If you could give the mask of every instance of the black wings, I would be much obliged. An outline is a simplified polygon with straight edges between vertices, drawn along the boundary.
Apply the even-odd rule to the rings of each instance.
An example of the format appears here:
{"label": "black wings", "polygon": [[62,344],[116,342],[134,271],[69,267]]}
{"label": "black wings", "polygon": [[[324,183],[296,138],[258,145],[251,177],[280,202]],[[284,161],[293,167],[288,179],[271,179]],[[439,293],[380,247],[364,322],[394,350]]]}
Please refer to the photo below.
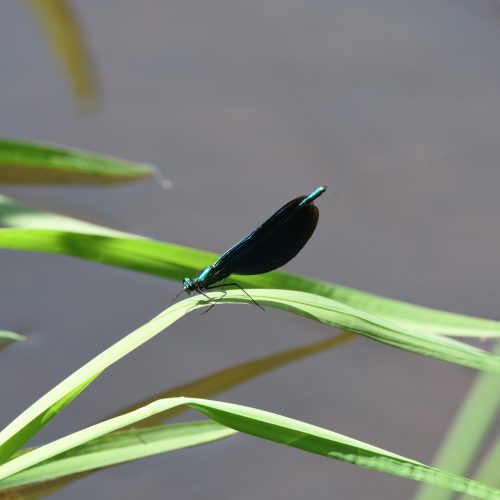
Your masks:
{"label": "black wings", "polygon": [[279,268],[291,260],[302,249],[313,233],[318,222],[319,210],[312,202],[301,205],[306,196],[301,196],[289,202],[251,233],[228,250],[213,264],[213,271],[219,281],[233,273],[246,275],[261,274]]}

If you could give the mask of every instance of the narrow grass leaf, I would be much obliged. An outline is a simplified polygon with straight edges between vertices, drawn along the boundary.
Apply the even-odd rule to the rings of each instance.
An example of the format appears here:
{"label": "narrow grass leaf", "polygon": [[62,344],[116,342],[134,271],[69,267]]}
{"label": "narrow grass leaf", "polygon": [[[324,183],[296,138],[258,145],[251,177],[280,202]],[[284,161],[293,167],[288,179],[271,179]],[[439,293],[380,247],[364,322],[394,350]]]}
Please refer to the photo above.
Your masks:
{"label": "narrow grass leaf", "polygon": [[26,423],[19,431],[13,434],[3,441],[0,446],[0,464],[6,461],[36,434],[76,397],[100,374],[97,373],[80,383],[75,385],[75,387],[64,393],[52,404],[34,416],[34,418]]}
{"label": "narrow grass leaf", "polygon": [[[447,433],[433,461],[433,465],[461,475],[467,473],[476,460],[481,447],[495,422],[500,408],[500,376],[490,373],[483,373],[478,375]],[[452,496],[448,490],[440,489],[430,486],[423,486],[413,500],[450,500]],[[497,344],[494,350],[495,354],[500,355],[500,344]],[[483,478],[484,482],[491,482]],[[497,467],[500,462],[495,462]]]}
{"label": "narrow grass leaf", "polygon": [[500,490],[432,467],[332,431],[276,414],[236,404],[185,397],[162,399],[129,413],[94,425],[23,454],[0,466],[0,480],[6,479],[69,450],[146,418],[152,414],[165,411],[177,405],[187,405],[199,411],[220,424],[244,433],[312,453],[392,475],[442,486],[457,492],[464,492],[487,500],[500,499]]}
{"label": "narrow grass leaf", "polygon": [[92,382],[103,371],[117,361],[156,335],[185,314],[188,310],[196,307],[196,302],[192,299],[175,304],[166,311],[161,313],[150,321],[114,344],[94,358],[72,374],[43,396],[36,401],[0,432],[0,463],[6,461],[27,442],[35,434],[59,411]]}
{"label": "narrow grass leaf", "polygon": [[39,143],[27,142],[10,139],[0,139],[0,183],[9,184],[110,184],[131,181],[152,175],[152,167],[111,157],[80,150]]}
{"label": "narrow grass leaf", "polygon": [[[498,488],[500,487],[500,477],[498,473],[498,469],[500,462],[500,437],[497,436],[493,444],[484,458],[479,464],[474,474],[475,480],[479,481]],[[471,500],[472,496],[465,494],[460,496],[457,500]]]}
{"label": "narrow grass leaf", "polygon": [[104,435],[64,452],[0,481],[0,490],[8,489],[49,480],[111,466],[163,453],[195,446],[212,442],[234,435],[237,431],[212,421],[199,421],[137,430],[120,431]]}
{"label": "narrow grass leaf", "polygon": [[[422,354],[480,369],[500,372],[500,363],[498,358],[478,349],[444,337],[428,335],[423,337],[411,332],[406,332],[401,328],[332,300],[306,293],[280,290],[264,290],[256,289],[248,291],[259,303],[299,314],[336,327],[357,332],[367,336],[374,340]],[[80,392],[83,388],[82,384],[88,384],[105,369],[153,337],[188,312],[206,305],[206,301],[195,296],[175,304],[101,353],[67,378],[33,404],[4,429],[0,433],[0,460],[5,461],[22,446],[59,410],[59,403],[75,391]],[[238,291],[229,291],[223,302],[248,302],[250,298]],[[219,298],[221,294],[210,294],[214,299]]]}
{"label": "narrow grass leaf", "polygon": [[0,330],[0,340],[15,341],[24,341],[25,337],[24,336],[14,332],[4,330]]}
{"label": "narrow grass leaf", "polygon": [[[293,349],[257,359],[235,366],[226,369],[194,381],[157,394],[120,410],[109,416],[105,420],[140,408],[159,399],[181,396],[201,397],[206,398],[222,392],[264,373],[303,358],[341,345],[357,337],[349,332],[341,332],[339,335]],[[83,475],[79,474],[56,480],[52,480],[36,487],[33,492],[33,486],[22,488],[23,498],[34,500],[51,493],[59,490],[69,483],[76,479],[80,479]],[[159,413],[131,425],[122,429],[138,430],[145,427],[158,426],[177,415],[187,410],[187,406],[177,406],[167,411]],[[92,471],[85,473],[85,477],[93,472]]]}
{"label": "narrow grass leaf", "polygon": [[80,233],[117,236],[132,238],[141,238],[133,234],[123,232],[79,219],[52,212],[44,211],[27,206],[0,194],[0,225],[34,229],[57,229],[67,231],[72,231]]}
{"label": "narrow grass leaf", "polygon": [[[100,235],[92,235],[66,231],[33,229],[2,229],[0,233],[0,248],[4,248],[64,254],[97,262],[179,281],[185,277],[195,275],[204,267],[214,262],[218,255],[212,253],[163,242]],[[243,287],[276,288],[309,292],[339,301],[366,312],[371,313],[420,333],[454,336],[487,337],[500,337],[500,323],[496,321],[440,311],[374,295],[335,284],[281,272],[275,271],[261,275],[235,277]]]}
{"label": "narrow grass leaf", "polygon": [[[500,356],[495,356],[488,352],[453,339],[439,335],[419,333],[347,305],[324,297],[307,293],[284,290],[247,289],[248,293],[261,305],[276,308],[315,320],[331,326],[361,334],[371,339],[403,350],[489,372],[500,373]],[[251,303],[250,299],[240,291],[228,292],[221,302]]]}
{"label": "narrow grass leaf", "polygon": [[[179,280],[193,271],[185,263],[195,261],[196,251],[170,245],[169,259],[164,256],[165,244],[148,240],[127,239],[50,230],[2,229],[0,233],[0,246],[21,249],[43,248],[47,251],[73,255],[108,264],[127,266],[150,273],[154,270],[170,277],[174,274]],[[452,340],[420,331],[410,330],[395,324],[390,324],[382,317],[374,316],[336,301],[310,294],[304,294],[302,306],[297,308],[289,304],[288,311],[318,320],[336,327],[355,331],[376,340],[403,349],[478,369],[489,371],[500,370],[500,360],[483,351]],[[340,312],[345,305],[344,319],[358,317],[368,328],[359,328],[360,321],[338,321],[337,308]],[[385,335],[373,334],[377,324],[384,330]],[[305,304],[315,302],[312,306],[315,312],[310,315]],[[329,310],[330,314],[315,314],[318,309],[325,311]],[[283,302],[278,302],[271,305],[283,308]]]}

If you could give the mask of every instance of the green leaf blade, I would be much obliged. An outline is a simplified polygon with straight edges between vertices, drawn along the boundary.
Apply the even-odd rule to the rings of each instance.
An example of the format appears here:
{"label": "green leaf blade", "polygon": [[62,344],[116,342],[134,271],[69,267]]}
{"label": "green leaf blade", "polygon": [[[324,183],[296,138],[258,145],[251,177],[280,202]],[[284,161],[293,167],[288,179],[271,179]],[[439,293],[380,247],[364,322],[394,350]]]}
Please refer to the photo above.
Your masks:
{"label": "green leaf blade", "polygon": [[136,180],[153,174],[151,166],[135,163],[108,156],[96,154],[81,150],[65,148],[46,144],[7,139],[0,139],[0,183],[10,184],[110,184]]}
{"label": "green leaf blade", "polygon": [[24,336],[15,332],[8,331],[4,330],[0,330],[0,340],[4,341],[25,341],[26,339]]}
{"label": "green leaf blade", "polygon": [[234,435],[235,431],[212,421],[199,421],[137,430],[130,430],[108,434],[85,443],[37,464],[5,479],[0,482],[0,490],[56,479],[71,475],[120,464],[163,453],[187,448],[213,442]]}
{"label": "green leaf blade", "polygon": [[[99,423],[36,449],[12,458],[0,466],[0,479],[5,479],[78,446],[180,405],[187,405],[203,413],[217,422],[235,430],[307,451],[360,466],[410,479],[416,480],[489,499],[500,498],[500,490],[431,467],[334,432],[279,415],[238,405],[188,397],[176,397],[156,401],[126,414]],[[64,380],[19,416],[0,433],[0,443],[16,442],[18,447],[22,440],[37,427],[41,428],[47,422],[45,416],[52,416],[59,411],[77,394],[84,383],[97,376],[114,363],[157,334],[189,311],[206,306],[206,301],[196,296],[174,305],[149,322],[119,341]],[[329,313],[321,301],[335,302],[325,298],[303,293],[271,290],[254,290],[255,298],[265,304],[269,302],[283,303],[285,308],[296,307],[311,297],[308,314],[312,315]],[[240,292],[229,292],[224,301],[246,302],[251,300]],[[348,307],[339,303],[337,313],[345,312]],[[441,340],[451,344],[460,344],[447,338]],[[274,297],[275,292],[285,293],[283,297]],[[370,324],[369,318],[363,317],[366,324]],[[219,294],[211,294],[215,298]]]}
{"label": "green leaf blade", "polygon": [[[105,227],[98,238],[73,231],[30,229],[8,229],[0,230],[0,248],[35,251],[64,254],[131,270],[180,281],[185,277],[196,275],[199,270],[215,261],[216,254],[179,245],[149,240],[138,241],[137,236],[121,237],[105,236]],[[426,308],[348,288],[337,284],[294,275],[278,271],[274,271],[263,275],[247,276],[235,275],[235,279],[245,288],[278,288],[312,293],[341,302],[363,311],[373,314],[411,330],[425,334],[479,337],[500,337],[500,323],[496,321]]]}
{"label": "green leaf blade", "polygon": [[309,452],[377,471],[448,488],[458,492],[464,492],[480,498],[491,500],[500,498],[500,490],[441,470],[429,467],[421,463],[329,430],[266,411],[235,404],[187,397],[179,397],[160,400],[134,411],[94,425],[24,454],[0,466],[0,479],[4,480],[60,454],[158,413],[168,410],[178,405],[187,405],[199,411],[218,423],[244,433]]}
{"label": "green leaf blade", "polygon": [[[250,292],[258,302],[295,312],[301,311],[304,316],[347,329],[351,329],[367,335],[378,341],[389,343],[400,347],[398,336],[406,334],[405,348],[469,366],[499,372],[500,368],[499,358],[472,347],[444,337],[432,336],[425,340],[419,340],[417,335],[385,324],[376,318],[361,313],[353,317],[352,308],[325,298],[299,292],[257,289]],[[197,297],[193,297],[175,304],[152,320],[111,346],[59,384],[20,415],[0,433],[1,456],[5,460],[16,451],[38,430],[49,420],[41,416],[55,414],[62,400],[88,383],[107,368],[145,342],[152,338],[189,311],[206,306],[206,301]],[[223,302],[249,302],[250,298],[238,291],[229,291]],[[219,294],[214,293],[212,297],[217,299]]]}
{"label": "green leaf blade", "polygon": [[[257,301],[317,320],[336,327],[357,332],[379,341],[399,348],[477,369],[499,373],[500,367],[499,358],[479,349],[473,348],[462,343],[424,331],[412,330],[400,325],[343,303],[315,295],[298,292],[273,290],[272,296],[266,295],[259,289],[252,292]],[[98,262],[141,271],[150,274],[159,274],[170,277],[175,276],[179,281],[193,271],[193,264],[203,259],[203,255],[198,252],[175,245],[146,240],[74,233],[52,230],[3,229],[0,233],[0,247],[28,250],[35,249],[79,257]],[[292,293],[302,294],[296,303],[287,299]],[[244,287],[245,280],[239,280]],[[228,297],[237,297],[231,293]],[[277,296],[281,300],[274,300]]]}
{"label": "green leaf blade", "polygon": [[[129,237],[134,237],[134,235],[75,218],[52,212],[44,211],[27,206],[1,194],[0,196],[0,225],[19,228],[34,229],[55,229],[80,233]],[[135,237],[140,238],[140,236]]]}

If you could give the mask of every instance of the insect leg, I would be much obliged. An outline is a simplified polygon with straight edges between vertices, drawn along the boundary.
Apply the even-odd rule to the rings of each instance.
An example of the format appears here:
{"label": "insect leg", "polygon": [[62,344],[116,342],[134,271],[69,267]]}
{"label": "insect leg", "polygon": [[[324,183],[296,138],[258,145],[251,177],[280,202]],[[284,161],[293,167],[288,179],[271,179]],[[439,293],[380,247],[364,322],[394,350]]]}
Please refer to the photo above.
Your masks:
{"label": "insect leg", "polygon": [[173,299],[172,298],[167,307],[167,308],[171,306],[181,294],[186,293],[185,290],[182,289],[178,294],[177,293]]}
{"label": "insect leg", "polygon": [[223,294],[219,297],[215,299],[214,298],[214,303],[209,306],[208,309],[207,309],[200,314],[201,315],[203,315],[207,313],[219,302],[227,295],[227,291],[223,291]]}
{"label": "insect leg", "polygon": [[[229,286],[234,286],[238,288],[243,292],[251,299],[254,304],[264,311],[266,310],[254,300],[239,284],[235,283],[225,283],[227,284],[220,285],[216,285],[212,287],[208,287],[207,290],[210,289],[219,288],[222,286],[226,287]],[[221,297],[222,298],[223,298],[225,294]]]}
{"label": "insect leg", "polygon": [[[223,292],[221,296],[215,299],[214,300],[212,305],[211,305],[203,312],[199,315],[203,315],[207,313],[219,302],[227,295],[227,291],[223,290]],[[225,286],[225,280],[223,280],[223,282],[219,285],[218,285],[205,289],[222,288]],[[200,293],[204,293],[201,291],[200,289]],[[209,297],[204,294],[207,298]],[[209,301],[211,301],[210,298]]]}

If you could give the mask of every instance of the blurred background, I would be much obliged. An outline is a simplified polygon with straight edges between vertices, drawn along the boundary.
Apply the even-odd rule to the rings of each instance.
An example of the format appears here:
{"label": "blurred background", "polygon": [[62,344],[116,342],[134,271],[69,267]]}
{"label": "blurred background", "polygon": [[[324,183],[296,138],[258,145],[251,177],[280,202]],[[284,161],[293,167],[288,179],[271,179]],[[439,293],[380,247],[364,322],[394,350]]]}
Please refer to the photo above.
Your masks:
{"label": "blurred background", "polygon": [[[56,2],[70,11],[84,61],[89,54],[91,67],[68,72],[88,71],[79,87],[58,64],[33,2],[10,0],[1,4],[0,27],[0,135],[58,143],[155,165],[174,187],[164,191],[154,179],[118,187],[10,187],[2,192],[31,205],[161,240],[221,252],[291,199],[325,183],[331,189],[317,201],[321,215],[316,233],[303,251],[285,268],[289,271],[436,308],[489,318],[498,317],[500,186],[500,4],[493,0],[344,0],[162,1],[96,0]],[[349,343],[275,370],[215,397],[283,414],[325,427],[429,464],[475,374],[471,370],[409,354],[359,338]],[[181,284],[55,255],[1,251],[0,265],[4,290],[0,303],[1,327],[28,335],[28,342],[10,346],[0,365],[0,378],[11,381],[0,388],[2,426],[78,366],[161,311],[180,289]],[[239,436],[213,444],[162,455],[95,473],[56,492],[51,498],[134,498],[320,499],[400,499],[412,497],[418,484],[361,469],[246,436]],[[327,338],[334,333],[325,326],[277,311],[240,306],[218,307],[203,317],[193,313],[125,359],[99,379],[45,429],[36,444],[67,434],[146,396],[245,361]]]}

